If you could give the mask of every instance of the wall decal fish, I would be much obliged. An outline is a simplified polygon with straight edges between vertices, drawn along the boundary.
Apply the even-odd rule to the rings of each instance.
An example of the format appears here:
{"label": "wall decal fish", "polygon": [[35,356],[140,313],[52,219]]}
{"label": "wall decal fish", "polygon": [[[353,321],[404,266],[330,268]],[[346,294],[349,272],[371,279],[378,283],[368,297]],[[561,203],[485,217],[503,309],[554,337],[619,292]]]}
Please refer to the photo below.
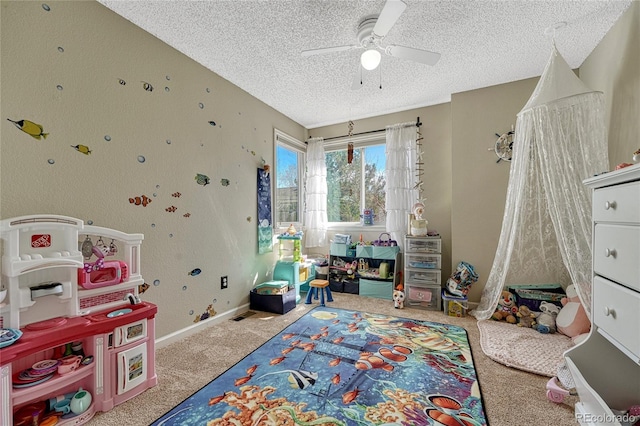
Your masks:
{"label": "wall decal fish", "polygon": [[70,146],[75,149],[79,152],[84,154],[87,155],[91,154],[92,151],[90,150],[88,146],[84,145],[77,145],[73,146]]}
{"label": "wall decal fish", "polygon": [[138,286],[138,293],[141,294],[145,292],[150,288],[150,285],[146,283],[144,283]]}
{"label": "wall decal fish", "polygon": [[208,185],[210,182],[210,178],[206,175],[198,173],[197,175],[196,173],[195,179],[198,184],[204,186]]}
{"label": "wall decal fish", "polygon": [[141,205],[145,207],[150,203],[152,202],[152,199],[151,199],[145,195],[141,195],[143,196],[138,196],[131,198],[129,198],[129,202],[137,206]]}
{"label": "wall decal fish", "polygon": [[41,138],[46,139],[49,133],[44,133],[42,125],[33,122],[28,120],[21,120],[15,121],[10,119],[6,119],[13,123],[17,128],[31,136],[36,139],[40,140]]}

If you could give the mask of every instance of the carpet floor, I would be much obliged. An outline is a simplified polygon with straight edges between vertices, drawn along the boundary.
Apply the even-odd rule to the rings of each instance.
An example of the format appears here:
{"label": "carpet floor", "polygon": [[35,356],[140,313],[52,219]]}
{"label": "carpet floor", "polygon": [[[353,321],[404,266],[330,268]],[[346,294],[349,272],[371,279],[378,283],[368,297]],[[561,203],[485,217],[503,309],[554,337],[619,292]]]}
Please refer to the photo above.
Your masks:
{"label": "carpet floor", "polygon": [[[90,422],[90,426],[147,426],[231,367],[306,313],[319,305],[316,301],[310,305],[300,304],[293,310],[284,315],[259,312],[240,321],[225,320],[171,345],[156,350],[156,366],[158,377],[158,385],[105,413],[98,413]],[[548,377],[507,367],[494,361],[483,353],[480,344],[480,335],[476,319],[472,317],[457,318],[447,316],[438,311],[427,311],[414,308],[394,309],[392,301],[334,292],[334,301],[326,306],[458,325],[467,331],[488,420],[492,426],[527,425],[575,425],[573,406],[578,398],[571,396],[558,405],[548,400],[545,387]]]}

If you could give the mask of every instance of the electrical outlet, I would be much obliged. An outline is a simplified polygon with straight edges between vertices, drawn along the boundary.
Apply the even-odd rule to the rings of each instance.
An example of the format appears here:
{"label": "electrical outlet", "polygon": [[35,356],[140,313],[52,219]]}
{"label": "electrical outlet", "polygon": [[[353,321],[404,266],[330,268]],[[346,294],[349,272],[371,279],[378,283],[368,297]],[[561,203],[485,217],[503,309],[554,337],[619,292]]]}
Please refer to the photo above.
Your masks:
{"label": "electrical outlet", "polygon": [[228,288],[228,276],[222,276],[221,279],[220,284],[221,282],[221,289],[223,290]]}

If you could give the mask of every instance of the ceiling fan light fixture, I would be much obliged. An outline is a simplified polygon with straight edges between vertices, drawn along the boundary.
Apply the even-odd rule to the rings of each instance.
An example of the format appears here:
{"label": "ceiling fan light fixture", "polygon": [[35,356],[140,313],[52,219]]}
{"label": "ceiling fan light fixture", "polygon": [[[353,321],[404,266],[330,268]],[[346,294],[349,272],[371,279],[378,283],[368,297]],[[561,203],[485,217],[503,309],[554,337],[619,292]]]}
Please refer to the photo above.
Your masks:
{"label": "ceiling fan light fixture", "polygon": [[361,58],[361,65],[367,70],[373,70],[379,66],[381,59],[381,54],[378,50],[374,49],[369,49],[362,53]]}

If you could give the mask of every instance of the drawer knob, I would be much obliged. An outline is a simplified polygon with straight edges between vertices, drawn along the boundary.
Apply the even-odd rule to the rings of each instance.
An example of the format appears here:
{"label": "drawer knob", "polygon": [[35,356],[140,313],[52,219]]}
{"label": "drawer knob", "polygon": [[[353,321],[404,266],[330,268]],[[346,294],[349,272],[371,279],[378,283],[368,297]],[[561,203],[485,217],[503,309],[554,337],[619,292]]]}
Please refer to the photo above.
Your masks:
{"label": "drawer knob", "polygon": [[604,307],[604,315],[607,316],[612,316],[614,319],[616,315],[614,309],[608,307]]}
{"label": "drawer knob", "polygon": [[605,210],[614,209],[616,208],[616,202],[614,201],[606,201],[605,204]]}
{"label": "drawer knob", "polygon": [[617,253],[615,249],[611,249],[607,248],[605,250],[605,257],[613,257],[615,258]]}

